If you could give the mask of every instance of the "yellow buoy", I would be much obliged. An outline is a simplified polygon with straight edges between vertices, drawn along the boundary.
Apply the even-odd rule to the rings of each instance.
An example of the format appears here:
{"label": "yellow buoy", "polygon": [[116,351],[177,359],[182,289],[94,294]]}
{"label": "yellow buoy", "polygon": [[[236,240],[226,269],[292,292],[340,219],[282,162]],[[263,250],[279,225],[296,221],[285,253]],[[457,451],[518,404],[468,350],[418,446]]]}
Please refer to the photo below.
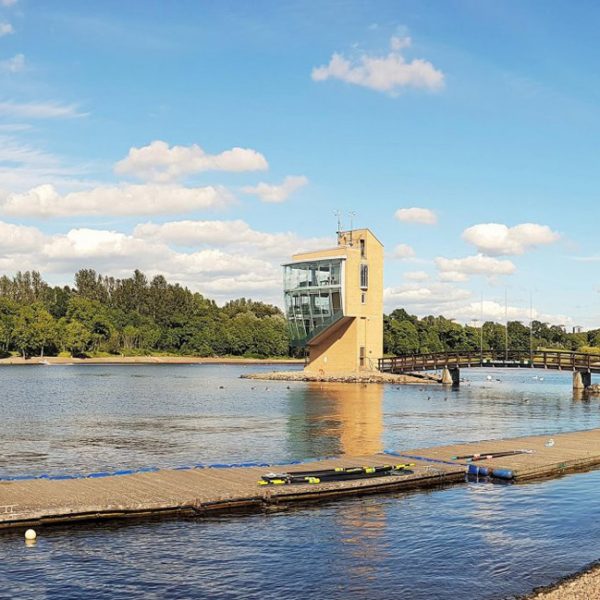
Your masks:
{"label": "yellow buoy", "polygon": [[32,529],[28,529],[25,533],[25,539],[31,541],[31,540],[35,540],[37,537],[36,531]]}

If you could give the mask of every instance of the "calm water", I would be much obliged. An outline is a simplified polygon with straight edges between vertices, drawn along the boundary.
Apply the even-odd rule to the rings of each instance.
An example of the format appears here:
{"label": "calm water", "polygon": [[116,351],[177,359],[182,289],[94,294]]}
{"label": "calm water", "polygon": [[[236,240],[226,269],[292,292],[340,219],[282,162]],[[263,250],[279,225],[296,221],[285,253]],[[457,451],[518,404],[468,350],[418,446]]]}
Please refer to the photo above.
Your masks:
{"label": "calm water", "polygon": [[389,386],[333,385],[259,381],[240,379],[239,374],[262,368],[225,365],[161,366],[89,366],[0,367],[0,475],[83,473],[124,468],[184,466],[189,464],[258,461],[277,462],[344,454],[363,454],[387,448],[406,449],[463,441],[600,427],[600,400],[583,401],[572,396],[570,373],[542,373],[544,381],[533,379],[533,371],[464,371],[472,381],[455,392],[435,386]]}
{"label": "calm water", "polygon": [[[470,484],[424,493],[385,495],[294,510],[288,513],[203,520],[180,520],[46,529],[34,548],[23,545],[22,532],[0,534],[0,598],[306,598],[499,599],[522,593],[571,572],[600,557],[600,470],[529,485]],[[527,371],[474,371],[466,374],[472,381],[455,392],[435,387],[329,386],[240,380],[239,374],[257,367],[217,366],[15,367],[0,369],[0,470],[3,474],[86,472],[153,465],[172,466],[201,462],[275,461],[431,445],[459,441],[600,427],[600,400],[573,398],[569,374],[547,374],[542,382]]]}

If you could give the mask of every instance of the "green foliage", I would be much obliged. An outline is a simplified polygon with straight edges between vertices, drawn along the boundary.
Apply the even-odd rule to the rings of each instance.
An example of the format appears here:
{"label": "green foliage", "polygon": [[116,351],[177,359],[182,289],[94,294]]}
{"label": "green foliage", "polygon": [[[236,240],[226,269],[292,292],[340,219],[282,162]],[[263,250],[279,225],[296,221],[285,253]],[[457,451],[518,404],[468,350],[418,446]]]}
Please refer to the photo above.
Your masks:
{"label": "green foliage", "polygon": [[573,351],[600,352],[600,329],[582,333],[567,333],[563,327],[533,320],[531,331],[529,326],[517,321],[508,322],[508,339],[507,329],[504,325],[488,321],[482,327],[463,326],[441,316],[428,316],[421,319],[408,313],[403,309],[397,309],[384,318],[384,354],[404,354],[470,350],[475,352],[483,346],[483,350],[503,351],[508,341],[508,348],[514,350],[528,350],[530,346],[534,349],[560,349]]}
{"label": "green foliage", "polygon": [[285,320],[278,307],[244,298],[231,301],[220,309],[214,302],[177,284],[169,284],[163,276],[156,276],[150,282],[141,271],[135,271],[132,277],[124,279],[105,277],[90,269],[83,269],[75,274],[75,287],[50,287],[37,272],[18,273],[12,278],[0,276],[0,354],[16,350],[24,356],[64,353],[75,355],[96,354],[126,354],[137,355],[155,352],[206,356],[237,355],[263,357],[288,355],[289,341]]}
{"label": "green foliage", "polygon": [[[64,353],[75,355],[94,354],[123,354],[138,355],[153,353],[217,356],[229,355],[252,357],[285,356],[290,355],[289,340],[285,319],[278,307],[244,298],[233,300],[220,307],[213,301],[178,284],[170,284],[161,274],[149,280],[142,272],[136,270],[131,277],[123,279],[102,276],[92,269],[83,269],[74,275],[75,287],[49,286],[37,272],[18,272],[14,277],[0,276],[0,356],[15,351],[25,356]],[[507,331],[503,325],[489,321],[481,327],[463,326],[442,316],[418,318],[399,307],[384,318],[384,353],[403,354],[484,349],[501,351],[506,347]],[[544,348],[598,352],[600,348],[600,329],[582,333],[567,333],[563,327],[533,320],[532,328],[515,320],[508,324],[508,345],[510,349]]]}

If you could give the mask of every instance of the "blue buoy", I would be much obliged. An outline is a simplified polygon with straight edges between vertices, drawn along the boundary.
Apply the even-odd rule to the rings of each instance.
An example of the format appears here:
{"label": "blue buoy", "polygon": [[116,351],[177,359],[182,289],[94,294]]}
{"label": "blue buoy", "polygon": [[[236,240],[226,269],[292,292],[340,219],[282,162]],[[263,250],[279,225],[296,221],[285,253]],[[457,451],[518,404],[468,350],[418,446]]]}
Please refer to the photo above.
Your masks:
{"label": "blue buoy", "polygon": [[501,479],[511,480],[515,477],[512,471],[508,469],[494,469],[492,472],[492,476]]}

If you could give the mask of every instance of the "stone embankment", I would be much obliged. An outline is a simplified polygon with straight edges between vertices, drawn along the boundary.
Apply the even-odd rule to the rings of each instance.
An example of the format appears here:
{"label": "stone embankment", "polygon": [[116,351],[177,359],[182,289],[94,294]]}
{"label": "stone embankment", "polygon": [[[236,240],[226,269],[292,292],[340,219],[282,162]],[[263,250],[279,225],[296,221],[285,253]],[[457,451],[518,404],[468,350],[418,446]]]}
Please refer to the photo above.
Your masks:
{"label": "stone embankment", "polygon": [[539,589],[524,598],[524,600],[600,600],[600,565],[596,563],[583,572],[568,577],[553,585]]}
{"label": "stone embankment", "polygon": [[330,375],[324,374],[314,374],[301,371],[277,371],[275,372],[241,374],[241,378],[276,381],[291,381],[314,382],[378,384],[388,383],[395,384],[420,384],[418,385],[441,383],[440,377],[427,374],[393,374],[376,372],[350,373]]}

